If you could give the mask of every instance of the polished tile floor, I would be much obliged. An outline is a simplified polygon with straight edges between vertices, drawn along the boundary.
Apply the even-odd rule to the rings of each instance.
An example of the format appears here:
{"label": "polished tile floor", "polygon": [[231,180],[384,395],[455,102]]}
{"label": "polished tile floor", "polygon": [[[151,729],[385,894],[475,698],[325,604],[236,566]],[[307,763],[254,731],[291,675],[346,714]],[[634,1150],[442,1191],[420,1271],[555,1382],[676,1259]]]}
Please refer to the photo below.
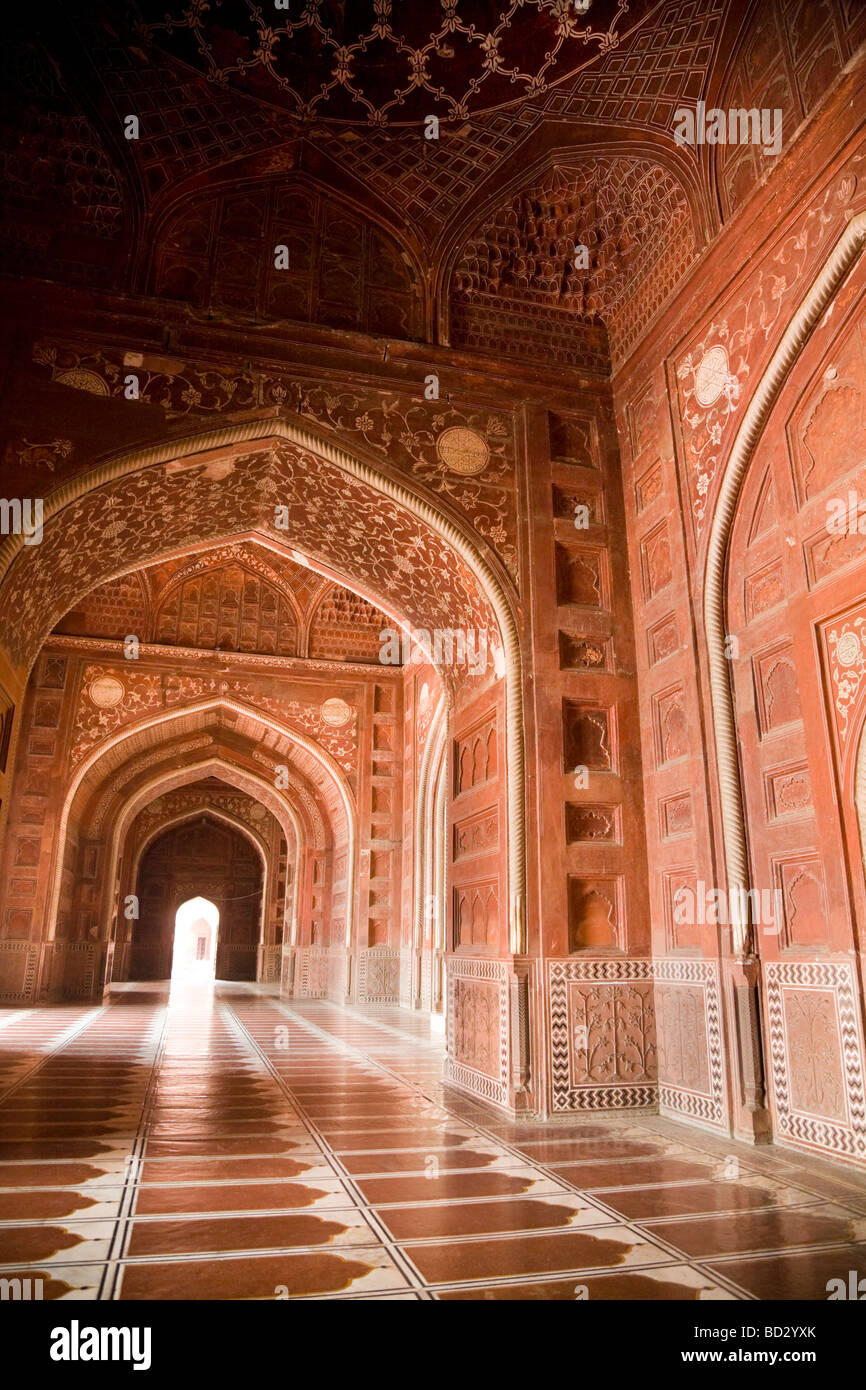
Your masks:
{"label": "polished tile floor", "polygon": [[287,1005],[256,986],[224,985],[169,994],[166,986],[122,986],[105,1006],[0,1011],[0,1277],[42,1278],[43,1298],[140,1300],[318,1298],[431,1299],[826,1299],[829,1279],[866,1276],[866,1178],[776,1149],[753,1150],[656,1117],[589,1117],[573,1123],[515,1124],[442,1089],[442,1039],[431,1035],[423,1018],[398,1009],[352,1009],[317,1000]]}

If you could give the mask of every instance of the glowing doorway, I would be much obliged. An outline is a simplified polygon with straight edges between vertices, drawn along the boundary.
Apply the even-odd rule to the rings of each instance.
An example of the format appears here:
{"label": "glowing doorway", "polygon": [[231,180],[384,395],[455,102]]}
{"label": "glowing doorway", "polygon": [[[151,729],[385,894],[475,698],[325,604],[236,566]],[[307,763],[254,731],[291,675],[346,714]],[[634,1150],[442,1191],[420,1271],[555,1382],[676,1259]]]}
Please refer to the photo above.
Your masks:
{"label": "glowing doorway", "polygon": [[216,906],[204,897],[196,897],[182,904],[176,914],[171,977],[172,983],[205,983],[214,981],[217,934],[220,914]]}

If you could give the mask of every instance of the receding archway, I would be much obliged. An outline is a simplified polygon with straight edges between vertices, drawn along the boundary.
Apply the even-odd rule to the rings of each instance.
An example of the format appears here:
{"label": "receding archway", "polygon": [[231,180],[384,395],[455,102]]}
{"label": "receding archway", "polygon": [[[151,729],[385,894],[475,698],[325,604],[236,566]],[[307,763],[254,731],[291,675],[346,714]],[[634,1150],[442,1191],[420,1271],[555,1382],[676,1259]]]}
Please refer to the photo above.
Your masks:
{"label": "receding archway", "polygon": [[[95,583],[126,574],[169,553],[253,534],[292,557],[300,555],[331,578],[342,579],[349,564],[359,592],[397,620],[431,632],[444,627],[488,632],[491,669],[505,668],[508,821],[509,937],[512,951],[525,949],[525,821],[522,665],[513,594],[499,560],[456,519],[389,474],[383,461],[368,462],[290,420],[268,417],[115,457],[60,488],[45,501],[43,544],[25,551],[14,534],[0,545],[4,613],[17,613],[14,623],[0,618],[0,643],[23,678],[53,625]],[[68,540],[75,535],[74,556]]]}
{"label": "receding archway", "polygon": [[[217,921],[210,920],[214,935],[208,947],[217,980],[256,980],[256,951],[261,928],[263,873],[261,860],[248,840],[232,827],[205,814],[194,822],[171,827],[156,836],[142,856],[135,885],[139,917],[134,924],[129,975],[132,980],[162,980],[173,976],[179,908],[192,899],[206,901],[217,911]],[[185,926],[179,963],[191,964],[188,947],[192,938]]]}

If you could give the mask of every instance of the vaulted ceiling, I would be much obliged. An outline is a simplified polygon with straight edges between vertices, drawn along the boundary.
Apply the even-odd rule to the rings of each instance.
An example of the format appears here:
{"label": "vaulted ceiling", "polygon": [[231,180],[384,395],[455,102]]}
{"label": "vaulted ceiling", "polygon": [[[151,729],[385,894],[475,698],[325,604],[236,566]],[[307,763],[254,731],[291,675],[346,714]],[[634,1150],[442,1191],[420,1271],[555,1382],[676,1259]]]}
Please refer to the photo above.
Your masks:
{"label": "vaulted ceiling", "polygon": [[[242,0],[138,0],[138,4],[86,0],[76,7],[41,7],[10,22],[0,84],[4,185],[0,214],[0,245],[7,268],[36,276],[172,298],[197,316],[309,322],[384,336],[435,341],[606,370],[629,353],[702,248],[758,183],[768,167],[761,151],[679,147],[672,137],[676,109],[702,100],[780,108],[786,142],[864,37],[864,6],[857,0],[595,0],[581,16],[571,0],[314,0],[277,7]],[[276,244],[288,247],[288,267],[273,265]],[[576,241],[589,251],[586,268],[575,267]]]}
{"label": "vaulted ceiling", "polygon": [[122,640],[134,634],[144,643],[204,649],[340,661],[379,662],[380,633],[391,621],[367,600],[315,572],[252,541],[230,543],[140,569],[100,585],[81,598],[55,629],[60,634]]}

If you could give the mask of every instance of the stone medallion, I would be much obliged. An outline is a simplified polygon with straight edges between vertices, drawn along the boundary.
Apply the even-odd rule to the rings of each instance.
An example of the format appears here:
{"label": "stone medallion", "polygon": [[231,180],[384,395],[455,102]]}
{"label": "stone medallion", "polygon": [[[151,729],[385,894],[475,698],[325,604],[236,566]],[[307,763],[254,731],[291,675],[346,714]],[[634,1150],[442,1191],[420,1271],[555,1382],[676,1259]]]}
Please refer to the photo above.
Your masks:
{"label": "stone medallion", "polygon": [[436,446],[439,458],[449,470],[464,476],[473,476],[483,471],[489,461],[489,450],[486,440],[479,432],[464,426],[454,426],[445,430],[439,435]]}
{"label": "stone medallion", "polygon": [[859,638],[854,632],[849,631],[844,633],[839,637],[836,647],[836,657],[840,665],[844,667],[850,667],[857,661],[861,650],[861,644]]}
{"label": "stone medallion", "polygon": [[126,692],[123,683],[116,677],[106,675],[99,677],[92,681],[88,689],[89,699],[99,708],[108,709],[113,708],[121,703]]}
{"label": "stone medallion", "polygon": [[332,698],[324,702],[321,707],[321,717],[324,723],[332,727],[340,727],[344,725],[352,718],[352,707],[340,698]]}
{"label": "stone medallion", "polygon": [[716,345],[706,351],[696,369],[694,378],[696,399],[701,406],[708,407],[714,404],[722,394],[729,375],[729,367],[727,351],[722,345]]}

